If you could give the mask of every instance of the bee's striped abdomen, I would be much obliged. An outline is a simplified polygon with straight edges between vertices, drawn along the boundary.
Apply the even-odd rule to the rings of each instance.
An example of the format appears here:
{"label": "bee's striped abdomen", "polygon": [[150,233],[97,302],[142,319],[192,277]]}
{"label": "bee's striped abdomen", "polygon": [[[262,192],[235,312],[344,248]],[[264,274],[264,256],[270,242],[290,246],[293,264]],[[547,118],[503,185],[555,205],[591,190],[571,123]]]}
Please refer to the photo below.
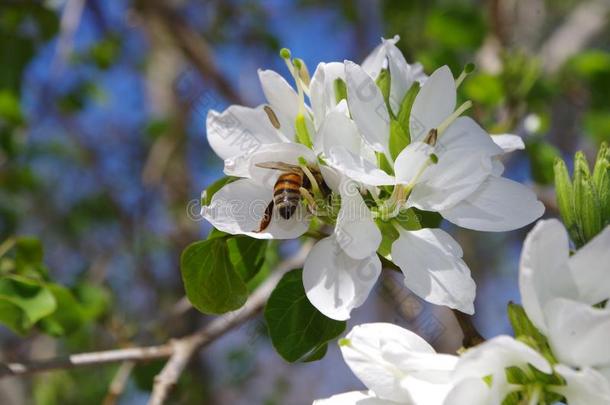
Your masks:
{"label": "bee's striped abdomen", "polygon": [[296,173],[283,173],[278,178],[274,187],[274,203],[283,219],[290,219],[294,213],[300,201],[301,195],[299,190],[303,183],[303,176]]}

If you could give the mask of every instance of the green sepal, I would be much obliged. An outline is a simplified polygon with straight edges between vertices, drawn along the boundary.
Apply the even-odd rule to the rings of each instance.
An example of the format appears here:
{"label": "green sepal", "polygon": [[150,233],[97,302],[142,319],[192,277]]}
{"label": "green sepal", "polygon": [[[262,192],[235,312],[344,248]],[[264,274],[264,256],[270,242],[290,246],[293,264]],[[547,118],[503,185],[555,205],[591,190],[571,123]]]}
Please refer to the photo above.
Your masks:
{"label": "green sepal", "polygon": [[579,238],[579,231],[574,208],[574,200],[573,185],[565,162],[560,158],[556,158],[554,164],[554,177],[556,193],[556,199],[559,210],[564,223],[573,240],[577,240],[574,238]]}
{"label": "green sepal", "polygon": [[420,89],[420,85],[418,82],[414,82],[404,96],[400,106],[400,110],[397,117],[397,120],[401,125],[407,134],[410,143],[410,129],[409,123],[412,107],[415,99]]}
{"label": "green sepal", "polygon": [[345,81],[340,78],[336,78],[333,83],[334,92],[335,96],[335,100],[337,104],[343,99],[347,100],[347,89]]}
{"label": "green sepal", "polygon": [[408,132],[406,132],[401,124],[397,120],[391,119],[390,122],[390,131],[389,148],[392,159],[396,159],[397,157],[404,148],[410,144],[410,138]]}
{"label": "green sepal", "polygon": [[298,114],[295,120],[295,128],[298,142],[304,145],[309,148],[312,148],[312,143],[310,135],[307,127],[307,123],[303,114]]}
{"label": "green sepal", "polygon": [[376,80],[376,83],[382,94],[387,107],[391,115],[392,113],[391,108],[389,108],[389,100],[391,84],[391,79],[389,70],[384,68],[380,72]]}
{"label": "green sepal", "polygon": [[516,338],[539,352],[552,364],[557,364],[557,361],[552,353],[547,339],[536,327],[529,318],[521,305],[513,303],[508,303],[508,316]]}

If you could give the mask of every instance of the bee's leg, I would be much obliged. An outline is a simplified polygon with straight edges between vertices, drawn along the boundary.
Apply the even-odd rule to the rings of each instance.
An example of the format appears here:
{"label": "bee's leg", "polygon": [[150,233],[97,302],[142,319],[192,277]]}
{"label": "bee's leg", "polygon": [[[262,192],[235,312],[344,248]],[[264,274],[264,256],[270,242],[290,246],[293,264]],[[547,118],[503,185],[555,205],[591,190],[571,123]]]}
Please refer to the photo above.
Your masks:
{"label": "bee's leg", "polygon": [[266,209],[265,210],[263,217],[260,223],[258,231],[257,229],[252,232],[259,233],[263,231],[267,228],[271,221],[273,212],[274,203],[273,199],[268,205]]}
{"label": "bee's leg", "polygon": [[301,194],[301,195],[307,202],[308,207],[310,212],[315,215],[316,215],[317,209],[317,205],[314,198],[313,197],[309,192],[308,190],[303,187],[302,186],[299,190]]}

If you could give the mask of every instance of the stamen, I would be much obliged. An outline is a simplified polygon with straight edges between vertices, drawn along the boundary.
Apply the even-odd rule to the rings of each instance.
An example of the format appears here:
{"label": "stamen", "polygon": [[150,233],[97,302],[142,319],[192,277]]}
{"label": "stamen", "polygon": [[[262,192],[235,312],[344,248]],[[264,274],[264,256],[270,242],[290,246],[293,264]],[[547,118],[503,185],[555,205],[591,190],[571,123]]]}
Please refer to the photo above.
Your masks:
{"label": "stamen", "polygon": [[475,68],[475,64],[473,63],[467,63],[460,75],[456,80],[456,87],[459,87],[463,81],[469,74],[473,72]]}
{"label": "stamen", "polygon": [[321,197],[321,194],[317,181],[315,177],[309,168],[307,164],[307,163],[303,157],[299,157],[299,164],[304,173],[307,177],[311,185],[312,191],[317,197]]}
{"label": "stamen", "polygon": [[436,144],[437,139],[438,135],[438,132],[436,128],[432,128],[434,129],[431,129],[425,138],[423,142],[431,146],[435,146]]}
{"label": "stamen", "polygon": [[455,121],[458,117],[472,106],[472,101],[468,100],[459,107],[444,121],[437,127],[437,131],[439,136],[447,129],[449,125]]}
{"label": "stamen", "polygon": [[278,117],[270,106],[265,105],[263,108],[266,113],[269,120],[274,128],[279,129],[280,129],[280,123]]}

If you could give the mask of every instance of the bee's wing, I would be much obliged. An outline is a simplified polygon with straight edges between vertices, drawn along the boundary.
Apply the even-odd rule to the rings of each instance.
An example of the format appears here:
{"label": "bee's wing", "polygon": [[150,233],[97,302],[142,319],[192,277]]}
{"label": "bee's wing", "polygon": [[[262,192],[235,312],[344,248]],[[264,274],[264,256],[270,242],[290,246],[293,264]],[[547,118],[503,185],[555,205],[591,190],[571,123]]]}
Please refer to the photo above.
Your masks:
{"label": "bee's wing", "polygon": [[258,167],[267,169],[271,169],[289,172],[301,173],[302,169],[298,165],[294,165],[282,162],[262,162],[254,164]]}

